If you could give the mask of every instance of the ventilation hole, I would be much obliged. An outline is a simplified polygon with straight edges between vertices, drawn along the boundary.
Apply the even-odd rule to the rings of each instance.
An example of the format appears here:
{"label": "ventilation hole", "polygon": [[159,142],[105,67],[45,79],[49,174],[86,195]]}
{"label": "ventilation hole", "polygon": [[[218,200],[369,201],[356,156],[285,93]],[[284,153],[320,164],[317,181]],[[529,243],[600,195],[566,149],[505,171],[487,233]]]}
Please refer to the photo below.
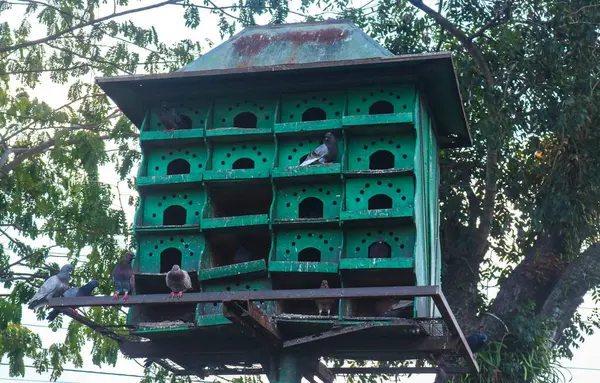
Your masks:
{"label": "ventilation hole", "polygon": [[313,197],[309,197],[301,201],[299,205],[299,218],[323,218],[323,212],[324,208],[323,206],[323,202],[317,198]]}
{"label": "ventilation hole", "polygon": [[254,169],[255,165],[253,160],[248,158],[241,158],[235,161],[234,161],[232,165],[232,169]]}
{"label": "ventilation hole", "polygon": [[165,156],[161,156],[161,159],[164,160],[167,158]]}
{"label": "ventilation hole", "polygon": [[290,207],[292,205],[289,203],[290,202],[286,203],[286,207]]}
{"label": "ventilation hole", "polygon": [[377,242],[375,242],[369,246],[368,254],[368,258],[391,258],[391,246],[385,242],[381,243]]}
{"label": "ventilation hole", "polygon": [[394,113],[394,106],[390,103],[386,101],[378,101],[374,103],[369,107],[369,114],[371,115],[384,114]]}
{"label": "ventilation hole", "polygon": [[250,112],[243,112],[238,114],[234,117],[233,124],[234,127],[249,129],[256,128],[257,126],[257,116]]}
{"label": "ventilation hole", "polygon": [[182,259],[182,253],[179,249],[173,248],[168,248],[161,252],[160,257],[160,273],[165,273],[171,270],[173,265],[181,265]]}
{"label": "ventilation hole", "polygon": [[370,198],[368,202],[368,210],[387,209],[391,208],[392,206],[392,201],[391,197],[388,196],[383,194],[379,194]]}
{"label": "ventilation hole", "polygon": [[154,218],[156,218],[156,214],[153,213],[152,216]]}
{"label": "ventilation hole", "polygon": [[303,262],[320,262],[321,258],[321,254],[320,250],[317,249],[312,247],[309,247],[299,252],[298,257],[298,261]]}
{"label": "ventilation hole", "polygon": [[163,225],[185,225],[187,217],[187,213],[186,209],[178,205],[174,205],[165,209],[163,215]]}
{"label": "ventilation hole", "polygon": [[306,110],[302,115],[302,121],[317,121],[324,120],[328,117],[326,117],[326,113],[323,109],[315,107]]}

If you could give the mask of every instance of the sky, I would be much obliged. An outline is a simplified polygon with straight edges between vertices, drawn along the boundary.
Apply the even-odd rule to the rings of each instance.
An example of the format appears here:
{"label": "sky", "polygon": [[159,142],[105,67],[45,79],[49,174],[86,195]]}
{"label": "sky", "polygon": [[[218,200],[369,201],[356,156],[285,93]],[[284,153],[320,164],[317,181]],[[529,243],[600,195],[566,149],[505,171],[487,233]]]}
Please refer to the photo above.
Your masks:
{"label": "sky", "polygon": [[[141,27],[154,26],[163,42],[174,43],[186,38],[203,41],[207,38],[217,45],[222,41],[218,33],[217,16],[202,11],[200,25],[196,30],[185,27],[183,17],[183,10],[177,6],[170,6],[131,15],[125,17]],[[115,367],[106,367],[102,369],[92,364],[89,352],[83,351],[84,366],[81,370],[70,366],[64,367],[73,371],[66,370],[58,380],[59,383],[76,382],[101,382],[109,378],[112,383],[129,383],[138,382],[143,375],[142,360],[135,361],[121,357]],[[600,376],[600,368],[597,364],[596,350],[600,347],[600,334],[594,334],[586,339],[580,349],[575,350],[573,361],[564,361],[564,365],[569,367],[564,373],[567,379],[576,382],[597,382]],[[115,197],[114,208],[124,207],[129,222],[133,221],[134,209],[126,203],[130,195],[135,195],[135,190],[128,189],[126,182],[120,182],[113,165],[102,166],[100,176],[102,181],[113,186]],[[55,332],[48,328],[46,322],[37,321],[33,312],[24,307],[22,322],[41,336],[45,348],[55,342],[63,342],[66,331],[67,320],[64,320],[63,327]],[[50,81],[44,81],[30,94],[56,107],[66,104],[67,86],[54,84]],[[0,360],[0,383],[17,382],[45,382],[49,380],[49,374],[38,375],[33,368],[26,368],[25,378],[9,378],[6,360]],[[16,9],[0,16],[0,22],[21,20],[20,12],[24,7],[15,7]],[[584,316],[590,315],[595,305],[589,294],[578,311]],[[401,380],[408,383],[431,383],[434,375],[419,375]],[[45,30],[34,25],[32,39],[45,37]],[[154,0],[144,0],[143,2],[131,1],[130,7],[136,8],[142,5],[161,2]],[[378,0],[355,0],[354,4],[372,6],[377,4]],[[113,10],[102,8],[96,17],[104,15]],[[497,292],[491,287],[487,292],[491,298]],[[234,3],[230,0],[216,0],[219,4]],[[300,21],[299,17],[291,15],[289,22]],[[117,197],[117,184],[121,193],[121,203]],[[258,20],[259,24],[267,23],[268,18]],[[67,252],[58,250],[52,254],[59,255]],[[63,264],[64,259],[58,258],[52,260]],[[204,51],[209,49],[208,44],[203,44]],[[86,80],[93,81],[94,73]],[[338,378],[335,382],[343,382],[344,378]],[[96,374],[92,371],[105,373]],[[424,2],[432,4],[430,0]],[[336,17],[329,15],[325,17]]]}

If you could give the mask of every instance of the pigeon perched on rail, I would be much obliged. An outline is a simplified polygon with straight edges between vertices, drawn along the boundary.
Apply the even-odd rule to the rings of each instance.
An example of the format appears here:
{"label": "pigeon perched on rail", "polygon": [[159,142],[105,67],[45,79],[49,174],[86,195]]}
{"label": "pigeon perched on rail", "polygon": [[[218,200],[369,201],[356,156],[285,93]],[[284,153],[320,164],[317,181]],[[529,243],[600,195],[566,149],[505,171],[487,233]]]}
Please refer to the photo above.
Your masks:
{"label": "pigeon perched on rail", "polygon": [[59,273],[47,279],[28,303],[28,307],[32,310],[47,304],[50,297],[60,297],[69,287],[70,276],[73,268],[71,264],[66,264],[60,269]]}
{"label": "pigeon perched on rail", "polygon": [[180,268],[179,265],[173,265],[171,270],[167,274],[165,278],[167,287],[171,288],[170,298],[174,298],[176,292],[178,298],[181,298],[184,291],[191,290],[192,288],[192,283],[188,272]]}
{"label": "pigeon perched on rail", "polygon": [[[322,299],[316,299],[315,302],[318,309],[320,316],[325,311],[327,311],[327,315],[330,316],[331,312],[334,308],[334,306],[336,303],[336,299],[334,298],[324,298]],[[321,283],[320,288],[323,289],[327,289],[329,288],[328,281],[324,279]]]}
{"label": "pigeon perched on rail", "polygon": [[381,238],[380,238],[369,247],[368,254],[368,258],[374,259],[375,258],[391,258],[391,247]]}
{"label": "pigeon perched on rail", "polygon": [[402,317],[411,313],[407,312],[410,308],[414,307],[414,300],[399,300],[396,298],[384,298],[376,302],[375,306],[378,316],[383,317]]}
{"label": "pigeon perched on rail", "polygon": [[312,151],[300,165],[301,166],[307,166],[317,162],[321,164],[327,164],[332,162],[337,159],[338,153],[338,145],[335,136],[329,132],[325,134],[325,142]]}
{"label": "pigeon perched on rail", "polygon": [[[90,280],[86,285],[79,287],[73,287],[67,290],[63,295],[65,297],[74,297],[91,296],[94,289],[99,286],[99,282],[96,280]],[[53,321],[60,313],[60,311],[53,309],[48,315],[46,319],[49,321]]]}
{"label": "pigeon perched on rail", "polygon": [[168,108],[167,103],[163,101],[162,106],[162,110],[160,113],[159,117],[161,124],[166,128],[162,131],[171,133],[177,129],[192,129],[192,123],[191,119],[187,116],[179,113],[172,108]]}
{"label": "pigeon perched on rail", "polygon": [[473,354],[473,357],[476,358],[476,353],[483,349],[487,342],[487,335],[482,333],[477,333],[469,336],[466,340]]}
{"label": "pigeon perched on rail", "polygon": [[113,300],[116,300],[120,294],[124,294],[123,300],[126,301],[128,298],[128,294],[133,292],[135,283],[134,271],[131,264],[135,256],[132,252],[126,252],[122,259],[112,272],[112,278],[114,286],[116,290],[115,294],[113,296]]}

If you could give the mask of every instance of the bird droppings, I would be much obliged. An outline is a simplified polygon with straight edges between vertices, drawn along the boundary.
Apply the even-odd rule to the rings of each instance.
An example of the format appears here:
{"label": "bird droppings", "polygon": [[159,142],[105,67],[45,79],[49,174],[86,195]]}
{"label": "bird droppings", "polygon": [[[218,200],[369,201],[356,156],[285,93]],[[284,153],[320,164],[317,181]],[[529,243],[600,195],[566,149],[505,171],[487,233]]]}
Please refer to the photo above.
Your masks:
{"label": "bird droppings", "polygon": [[162,329],[183,328],[194,327],[193,323],[186,322],[179,320],[174,321],[150,322],[139,322],[138,326],[140,330],[157,329]]}
{"label": "bird droppings", "polygon": [[331,44],[346,39],[351,31],[338,28],[332,27],[315,31],[291,31],[272,36],[261,33],[257,33],[245,36],[241,36],[233,42],[233,47],[240,55],[247,56],[254,56],[261,52],[268,45],[273,42],[289,42],[295,45],[300,45],[306,43]]}

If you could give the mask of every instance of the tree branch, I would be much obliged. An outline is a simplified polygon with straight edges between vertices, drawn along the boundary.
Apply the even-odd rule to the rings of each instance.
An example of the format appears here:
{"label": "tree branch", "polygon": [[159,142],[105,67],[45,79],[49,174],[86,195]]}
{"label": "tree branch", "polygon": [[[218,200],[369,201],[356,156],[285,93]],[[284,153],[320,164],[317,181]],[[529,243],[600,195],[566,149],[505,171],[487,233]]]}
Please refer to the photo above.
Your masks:
{"label": "tree branch", "polygon": [[556,342],[561,335],[564,329],[568,327],[578,307],[583,301],[583,296],[590,290],[600,284],[600,242],[596,242],[590,246],[576,259],[571,262],[561,276],[543,305],[539,315],[554,321],[556,325],[554,336]]}
{"label": "tree branch", "polygon": [[28,41],[23,43],[12,45],[13,46],[0,47],[0,53],[8,52],[51,41],[63,35],[85,27],[95,25],[114,18],[126,15],[140,12],[182,2],[184,0],[170,0],[148,6],[132,9],[117,13],[115,13],[100,18],[77,24],[53,34],[40,39]]}
{"label": "tree branch", "polygon": [[478,46],[474,44],[464,32],[442,15],[429,7],[420,0],[408,0],[412,5],[421,10],[434,19],[438,24],[444,28],[453,36],[457,39],[473,59],[487,81],[488,85],[493,85],[494,81],[494,78],[487,62]]}
{"label": "tree branch", "polygon": [[513,3],[513,0],[508,0],[502,10],[496,16],[477,31],[468,37],[470,41],[478,37],[481,37],[488,30],[509,21],[511,16],[511,7]]}
{"label": "tree branch", "polygon": [[477,245],[475,254],[479,259],[483,259],[488,246],[488,238],[492,227],[494,216],[494,209],[497,192],[497,186],[498,178],[496,173],[498,165],[498,151],[491,147],[492,143],[488,143],[486,163],[486,182],[485,191],[481,211],[480,224],[478,232]]}

